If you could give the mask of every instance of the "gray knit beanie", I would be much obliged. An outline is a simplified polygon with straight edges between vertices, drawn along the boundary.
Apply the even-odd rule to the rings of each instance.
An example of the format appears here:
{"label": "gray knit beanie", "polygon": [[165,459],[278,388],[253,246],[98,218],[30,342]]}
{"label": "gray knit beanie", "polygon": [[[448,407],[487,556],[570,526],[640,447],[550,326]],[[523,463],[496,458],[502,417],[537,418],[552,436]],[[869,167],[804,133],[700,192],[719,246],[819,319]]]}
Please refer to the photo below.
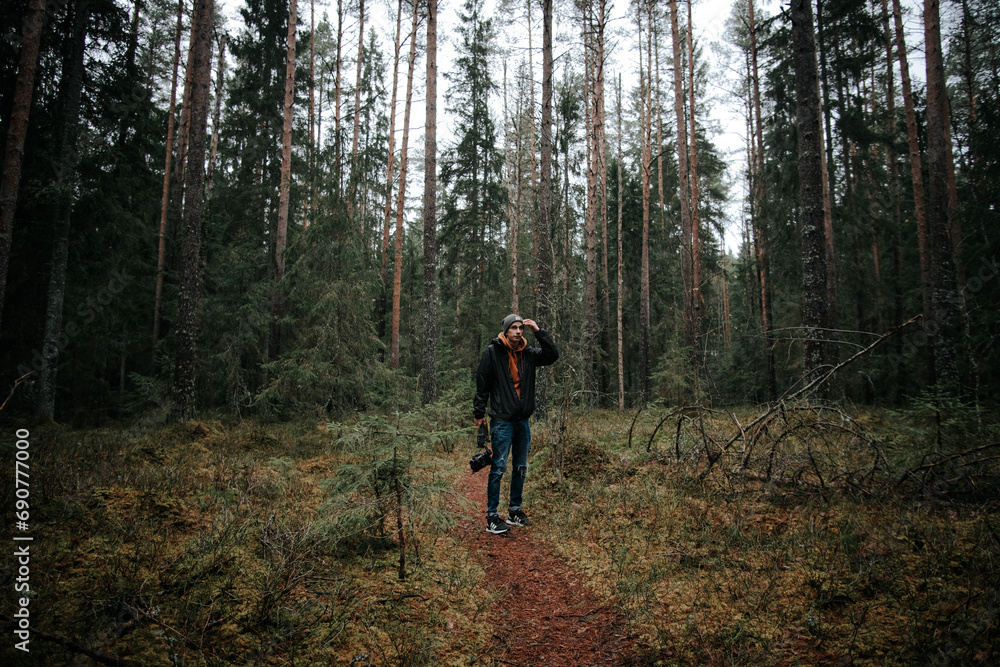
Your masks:
{"label": "gray knit beanie", "polygon": [[510,326],[515,322],[519,322],[523,321],[523,318],[516,314],[511,313],[502,320],[502,333],[506,334]]}

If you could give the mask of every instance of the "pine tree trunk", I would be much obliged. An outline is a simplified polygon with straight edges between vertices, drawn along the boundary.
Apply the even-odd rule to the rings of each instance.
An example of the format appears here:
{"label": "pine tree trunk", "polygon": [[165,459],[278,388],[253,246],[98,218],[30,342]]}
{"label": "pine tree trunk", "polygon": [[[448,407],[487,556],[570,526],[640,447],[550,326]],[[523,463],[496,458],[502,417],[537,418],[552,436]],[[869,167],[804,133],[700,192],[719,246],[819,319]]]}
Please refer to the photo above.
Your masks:
{"label": "pine tree trunk", "polygon": [[584,362],[584,384],[585,402],[591,406],[596,391],[595,374],[595,357],[597,301],[596,221],[597,189],[596,138],[597,132],[596,96],[594,90],[594,47],[592,37],[594,29],[590,3],[584,3],[583,30],[585,69],[584,82],[584,122],[586,137],[586,240],[585,251],[586,273],[584,334],[583,342]]}
{"label": "pine tree trunk", "polygon": [[608,14],[606,0],[599,0],[595,39],[597,48],[595,89],[596,103],[596,131],[601,227],[601,298],[603,310],[600,326],[600,346],[601,354],[598,362],[600,373],[599,389],[603,397],[610,388],[607,358],[610,354],[610,304],[608,230],[607,155],[605,92],[605,35]]}
{"label": "pine tree trunk", "polygon": [[349,194],[347,198],[347,208],[349,220],[353,220],[355,213],[355,200],[358,182],[357,163],[359,146],[361,103],[361,90],[364,50],[364,39],[365,7],[364,0],[360,0],[359,9],[359,40],[356,69],[355,99],[351,157],[351,169],[349,177]]}
{"label": "pine tree trunk", "polygon": [[377,319],[378,323],[378,333],[380,340],[384,340],[387,326],[387,299],[389,294],[388,271],[393,184],[394,178],[395,144],[395,124],[398,82],[399,60],[401,45],[401,32],[402,0],[400,0],[397,9],[396,35],[395,42],[392,91],[389,112],[389,123],[385,201],[383,221],[383,239],[381,257],[381,266],[380,279],[381,289],[379,299]]}
{"label": "pine tree trunk", "polygon": [[189,148],[190,122],[190,111],[192,82],[190,78],[192,51],[189,46],[185,74],[185,80],[177,131],[175,138],[175,154],[168,201],[166,264],[168,270],[176,267],[175,248],[183,221],[184,211],[184,197],[185,171],[187,164],[187,152]]}
{"label": "pine tree trunk", "polygon": [[[893,12],[897,51],[899,60],[907,130],[909,154],[919,256],[924,320],[923,324],[925,331],[929,332],[933,321],[932,283],[930,250],[928,244],[926,204],[917,123],[901,14],[900,0],[893,0]],[[934,376],[933,346],[930,348],[927,360],[930,377]]]}
{"label": "pine tree trunk", "polygon": [[297,0],[290,0],[288,26],[282,140],[282,155],[278,211],[274,253],[274,276],[272,296],[272,317],[269,350],[269,360],[276,360],[280,353],[281,326],[280,322],[283,312],[284,298],[280,288],[285,272],[285,259],[284,254],[287,242],[288,221],[289,216],[292,145],[292,131],[296,53]]}
{"label": "pine tree trunk", "polygon": [[[883,27],[885,38],[886,60],[886,86],[885,90],[886,118],[886,134],[894,140],[886,142],[886,165],[889,179],[891,215],[892,253],[892,261],[895,286],[893,298],[893,309],[892,322],[897,323],[903,321],[902,283],[901,276],[902,271],[900,189],[898,155],[895,141],[896,133],[896,120],[893,42],[893,37],[888,0],[881,0]],[[897,337],[897,355],[901,350],[902,340]]]}
{"label": "pine tree trunk", "polygon": [[84,80],[84,59],[87,30],[91,9],[90,0],[80,0],[73,9],[73,32],[68,44],[63,63],[63,77],[60,87],[60,106],[62,110],[60,133],[60,154],[57,172],[52,256],[42,351],[42,367],[39,374],[36,416],[40,421],[51,422],[54,418],[56,379],[61,342],[64,299],[67,273],[69,237],[79,161],[77,145],[81,99]]}
{"label": "pine tree trunk", "polygon": [[225,82],[225,60],[226,36],[224,32],[219,38],[219,53],[217,63],[215,104],[213,114],[212,133],[207,170],[206,195],[206,201],[211,199],[214,182],[214,172],[217,159],[218,145],[220,133],[221,113]]}
{"label": "pine tree trunk", "polygon": [[41,33],[45,23],[45,0],[31,0],[24,18],[18,69],[10,114],[0,181],[0,325],[4,306],[13,228],[22,169],[23,156],[40,49]]}
{"label": "pine tree trunk", "polygon": [[[530,100],[530,139],[531,161],[530,190],[537,199],[538,195],[539,166],[536,161],[537,149],[537,136],[535,122],[535,91],[534,86],[532,14],[531,9],[534,0],[526,0],[527,13],[528,39],[529,96]],[[537,260],[539,249],[538,224],[532,226],[533,254]]]}
{"label": "pine tree trunk", "polygon": [[403,132],[400,150],[400,161],[399,182],[397,194],[393,288],[391,346],[391,368],[399,369],[399,347],[400,325],[402,257],[403,220],[405,203],[408,139],[416,50],[418,13],[419,2],[414,2],[410,40],[410,47],[404,113]]}
{"label": "pine tree trunk", "polygon": [[160,221],[158,241],[157,269],[155,287],[151,365],[151,370],[155,372],[155,363],[156,347],[160,338],[163,287],[166,267],[166,254],[168,223],[168,208],[170,197],[171,170],[175,135],[176,98],[181,40],[183,29],[182,21],[184,0],[178,0],[177,17],[171,86],[171,93],[168,114],[168,121],[164,175],[161,202]]}
{"label": "pine tree trunk", "polygon": [[303,230],[307,229],[316,207],[316,182],[317,160],[317,148],[315,128],[315,0],[310,0],[310,40],[309,63],[309,90],[308,113],[308,159],[309,187],[308,200],[303,221]]}
{"label": "pine tree trunk", "polygon": [[773,325],[772,321],[769,266],[769,249],[767,245],[766,224],[763,215],[763,205],[766,192],[766,182],[764,173],[763,119],[761,114],[757,37],[757,31],[753,0],[750,0],[748,8],[751,51],[752,101],[754,124],[754,146],[751,170],[753,181],[751,204],[751,219],[761,305],[761,329],[763,349],[765,360],[765,380],[769,401],[774,401],[777,397],[777,393],[773,347],[771,339]]}
{"label": "pine tree trunk", "polygon": [[426,95],[424,195],[424,334],[423,365],[421,383],[423,404],[432,403],[436,397],[436,350],[437,328],[436,322],[437,308],[436,277],[436,234],[437,144],[436,140],[437,76],[437,0],[427,0],[428,18],[426,52]]}
{"label": "pine tree trunk", "polygon": [[680,214],[682,232],[690,250],[690,256],[686,258],[690,268],[690,290],[684,301],[686,307],[684,316],[685,328],[685,345],[693,350],[697,345],[696,336],[697,326],[695,314],[695,305],[698,286],[698,278],[695,271],[697,250],[695,246],[697,233],[694,228],[691,207],[691,191],[688,160],[689,154],[687,134],[687,125],[684,108],[684,82],[679,27],[677,11],[677,0],[670,0],[669,5],[673,48],[674,92],[674,107],[677,129],[677,148],[678,158]]}
{"label": "pine tree trunk", "polygon": [[822,166],[824,158],[822,151],[820,107],[818,91],[815,40],[810,0],[792,0],[791,9],[796,101],[796,120],[798,139],[799,212],[803,257],[803,296],[802,317],[805,330],[805,367],[808,373],[817,373],[825,365],[826,353],[823,341],[827,327],[826,284],[826,245],[824,221]]}
{"label": "pine tree trunk", "polygon": [[927,85],[928,231],[931,250],[931,267],[934,326],[930,333],[934,351],[934,378],[940,390],[945,394],[958,395],[961,387],[959,365],[961,321],[961,305],[957,287],[951,235],[948,175],[950,133],[947,126],[949,115],[940,32],[939,0],[924,0],[925,52]]}
{"label": "pine tree trunk", "polygon": [[[650,202],[651,141],[652,137],[652,34],[653,30],[652,11],[652,0],[647,0],[646,7],[647,20],[645,84],[645,89],[641,104],[640,128],[642,163],[641,171],[643,223],[642,230],[640,277],[640,296],[638,380],[637,384],[638,402],[640,406],[645,405],[649,397],[649,383],[651,367],[650,352],[651,345],[650,280],[649,246]],[[640,53],[640,83],[643,79],[642,47],[642,8],[637,5],[639,31]]]}
{"label": "pine tree trunk", "polygon": [[[543,14],[543,61],[540,145],[541,156],[538,219],[537,289],[536,318],[540,326],[546,327],[552,317],[549,290],[552,276],[550,232],[552,181],[552,124],[553,62],[552,39],[553,17],[553,0],[542,0]],[[536,381],[536,412],[543,421],[547,416],[547,371],[540,369]]]}
{"label": "pine tree trunk", "polygon": [[694,41],[691,0],[688,0],[687,52],[688,56],[688,77],[690,132],[690,181],[691,203],[692,253],[692,293],[693,339],[692,359],[695,375],[696,389],[697,393],[699,379],[698,370],[702,362],[700,350],[703,314],[703,299],[701,291],[701,259],[699,197],[696,120]]}
{"label": "pine tree trunk", "polygon": [[618,147],[617,156],[617,177],[618,181],[617,198],[618,203],[617,210],[617,304],[616,312],[617,328],[618,405],[619,411],[624,411],[625,407],[624,361],[623,340],[623,310],[624,288],[623,225],[622,217],[623,213],[622,134],[621,74],[619,74],[617,93]]}
{"label": "pine tree trunk", "polygon": [[203,208],[204,167],[211,61],[213,0],[195,0],[192,20],[191,54],[187,79],[191,82],[190,115],[190,129],[185,180],[184,231],[181,252],[181,267],[176,336],[175,371],[173,393],[172,419],[176,421],[193,418],[195,410],[195,402],[197,315],[200,298],[199,262],[201,224]]}
{"label": "pine tree trunk", "polygon": [[334,146],[336,187],[338,195],[343,192],[343,161],[341,129],[341,105],[342,83],[342,59],[343,25],[343,7],[342,0],[337,0],[337,38],[335,70],[334,107],[335,120],[334,133],[335,142]]}

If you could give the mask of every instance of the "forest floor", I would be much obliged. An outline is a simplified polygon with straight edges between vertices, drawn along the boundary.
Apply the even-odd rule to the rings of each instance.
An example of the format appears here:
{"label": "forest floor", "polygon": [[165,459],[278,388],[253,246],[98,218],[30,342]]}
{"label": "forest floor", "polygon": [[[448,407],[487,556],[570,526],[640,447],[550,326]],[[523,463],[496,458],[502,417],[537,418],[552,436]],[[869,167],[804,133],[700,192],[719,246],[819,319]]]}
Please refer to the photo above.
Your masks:
{"label": "forest floor", "polygon": [[584,584],[578,574],[553,552],[552,547],[534,536],[531,527],[513,527],[507,534],[495,535],[485,531],[486,470],[477,475],[468,473],[457,484],[458,492],[473,503],[457,526],[462,543],[481,563],[486,573],[486,585],[498,592],[498,598],[483,621],[494,626],[489,657],[502,664],[526,666],[543,664],[552,667],[621,666],[636,664],[635,650],[622,615],[616,608],[597,598]]}
{"label": "forest floor", "polygon": [[[486,473],[470,474],[471,434],[463,415],[443,404],[410,415],[354,415],[340,424],[307,420],[283,424],[212,420],[165,425],[157,421],[83,429],[51,425],[30,429],[31,653],[5,661],[12,645],[0,645],[0,664],[48,665],[101,663],[147,667],[324,664],[382,667],[620,666],[996,664],[1000,649],[1000,591],[995,578],[1000,552],[1000,420],[917,411],[848,414],[840,409],[787,406],[780,412],[749,408],[733,414],[693,408],[626,413],[572,411],[534,429],[525,502],[534,525],[499,536],[484,531]],[[15,476],[0,474],[0,531],[13,531]],[[0,625],[12,629],[10,595],[0,597]],[[16,562],[0,560],[0,580],[13,581]]]}

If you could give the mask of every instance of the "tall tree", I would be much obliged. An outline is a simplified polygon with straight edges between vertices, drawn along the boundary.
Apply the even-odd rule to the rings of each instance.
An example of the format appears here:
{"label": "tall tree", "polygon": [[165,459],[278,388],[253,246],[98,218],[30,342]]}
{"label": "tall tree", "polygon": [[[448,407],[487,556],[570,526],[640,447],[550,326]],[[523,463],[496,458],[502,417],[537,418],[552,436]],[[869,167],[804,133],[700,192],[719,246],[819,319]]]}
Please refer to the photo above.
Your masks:
{"label": "tall tree", "polygon": [[223,32],[218,39],[218,51],[214,106],[212,126],[212,131],[206,177],[206,200],[211,199],[215,168],[217,163],[218,147],[221,128],[221,114],[225,83],[226,71],[226,61],[225,56],[227,36]]}
{"label": "tall tree", "polygon": [[200,250],[207,121],[211,63],[213,0],[195,0],[191,32],[191,55],[187,77],[191,84],[190,129],[185,172],[185,193],[183,238],[181,252],[181,273],[179,286],[172,414],[174,420],[190,419],[195,413],[196,343],[198,327],[198,305],[200,298]]}
{"label": "tall tree", "polygon": [[437,83],[437,0],[427,0],[426,81],[425,123],[423,217],[424,282],[423,363],[421,381],[422,403],[427,404],[433,402],[436,396],[436,338],[437,334],[436,315],[437,308],[436,227],[437,147],[436,133]]}
{"label": "tall tree", "polygon": [[337,0],[337,25],[335,71],[334,100],[334,163],[336,192],[340,195],[343,191],[342,179],[343,175],[343,146],[341,124],[341,116],[342,108],[341,104],[342,86],[342,57],[344,13],[343,0]]}
{"label": "tall tree", "polygon": [[[646,0],[645,7],[637,2],[637,23],[639,39],[640,123],[642,202],[642,232],[640,270],[639,356],[638,381],[639,405],[645,405],[649,397],[649,382],[652,362],[651,358],[650,265],[649,250],[650,194],[652,123],[652,75],[653,11],[654,0]],[[643,64],[643,40],[642,21],[644,8],[647,20],[646,43],[646,62]]]}
{"label": "tall tree", "polygon": [[283,299],[281,283],[285,274],[285,250],[287,242],[288,224],[291,188],[292,134],[292,124],[294,109],[294,89],[296,57],[297,0],[290,0],[289,7],[283,114],[282,137],[282,154],[277,226],[274,255],[274,280],[272,295],[272,317],[268,359],[277,360],[280,351],[281,321],[283,310]]}
{"label": "tall tree", "polygon": [[758,26],[754,9],[754,0],[748,0],[748,22],[751,70],[751,114],[754,131],[751,141],[751,210],[751,221],[759,289],[761,313],[760,317],[762,346],[765,360],[765,379],[768,399],[774,401],[777,397],[777,390],[774,361],[774,351],[771,339],[772,333],[772,317],[769,250],[767,242],[767,232],[763,208],[766,192],[766,180],[764,170],[763,120],[761,107],[758,42],[757,38]]}
{"label": "tall tree", "polygon": [[403,132],[400,150],[399,183],[397,193],[393,286],[391,345],[391,367],[395,369],[399,368],[400,315],[402,282],[402,249],[403,223],[405,204],[408,142],[413,83],[416,54],[417,31],[419,2],[414,0],[409,40],[410,44],[404,112]]}
{"label": "tall tree", "polygon": [[[932,280],[930,250],[928,243],[926,204],[921,155],[919,143],[917,120],[902,19],[900,0],[893,0],[893,12],[897,52],[899,60],[908,144],[910,168],[920,267],[922,300],[925,329],[933,318]],[[934,366],[932,347],[927,360],[932,378]]]}
{"label": "tall tree", "polygon": [[583,2],[583,17],[582,24],[585,71],[584,79],[586,155],[587,173],[586,179],[585,244],[586,277],[583,349],[584,363],[584,389],[587,402],[592,404],[597,391],[595,369],[596,362],[597,320],[597,234],[596,230],[598,174],[597,143],[599,134],[597,113],[596,78],[596,47],[594,43],[595,29],[592,4]]}
{"label": "tall tree", "polygon": [[170,101],[168,111],[168,122],[160,216],[157,263],[155,287],[152,343],[153,361],[155,365],[155,350],[160,337],[162,299],[166,267],[168,220],[172,160],[174,152],[177,85],[183,27],[183,14],[184,0],[178,0],[171,85]]}
{"label": "tall tree", "polygon": [[352,139],[351,162],[347,202],[348,217],[353,221],[355,213],[355,198],[357,194],[357,188],[359,177],[357,172],[361,114],[361,106],[362,72],[364,57],[364,35],[365,13],[365,0],[359,0],[358,52],[356,66],[355,100]]}
{"label": "tall tree", "polygon": [[7,135],[0,184],[0,325],[2,321],[9,267],[13,226],[20,183],[24,150],[38,61],[42,29],[45,22],[45,0],[31,0],[24,19],[18,70]]}
{"label": "tall tree", "polygon": [[685,114],[683,65],[677,7],[677,0],[670,0],[669,4],[673,51],[674,101],[674,109],[677,128],[677,144],[679,179],[679,195],[681,226],[688,255],[682,259],[689,267],[689,275],[691,276],[690,293],[685,295],[685,343],[695,355],[697,348],[697,332],[700,327],[697,316],[699,310],[697,305],[699,286],[699,261],[697,243],[698,233],[694,226],[692,211],[687,122]]}
{"label": "tall tree", "polygon": [[811,0],[791,0],[793,61],[795,76],[796,128],[798,139],[799,223],[802,238],[803,276],[802,318],[805,331],[805,368],[812,373],[819,371],[826,361],[826,352],[824,341],[828,327],[826,298],[827,294],[826,247],[823,195],[821,123],[816,53]]}
{"label": "tall tree", "polygon": [[686,35],[688,75],[688,114],[690,126],[689,142],[690,156],[689,166],[690,204],[692,246],[692,312],[694,332],[692,356],[694,364],[696,384],[698,380],[698,373],[701,362],[701,344],[704,298],[701,287],[702,283],[701,231],[700,227],[697,132],[695,57],[692,9],[692,0],[688,0],[687,31]]}
{"label": "tall tree", "polygon": [[623,239],[623,225],[622,216],[623,212],[622,157],[622,110],[621,95],[622,91],[621,74],[619,74],[616,105],[618,130],[617,169],[617,293],[616,307],[617,335],[618,405],[619,411],[624,411],[625,405],[625,398],[623,332],[624,268]]}
{"label": "tall tree", "polygon": [[953,208],[949,203],[948,183],[951,158],[948,102],[940,31],[939,0],[924,0],[924,8],[927,90],[928,226],[931,255],[931,269],[934,324],[931,335],[934,351],[935,380],[942,391],[955,396],[960,392],[959,356],[961,347],[962,313],[961,301],[956,283],[955,263],[949,218]]}
{"label": "tall tree", "polygon": [[61,109],[59,151],[54,212],[53,245],[42,351],[42,368],[39,374],[38,402],[35,415],[42,421],[52,421],[54,417],[56,378],[63,325],[63,310],[66,282],[70,228],[75,196],[79,159],[78,144],[80,108],[84,82],[84,67],[85,47],[92,6],[90,0],[80,0],[72,6],[72,31],[66,40],[59,96]]}
{"label": "tall tree", "polygon": [[[552,315],[549,290],[552,280],[552,245],[549,235],[552,225],[552,21],[552,0],[542,0],[542,101],[541,142],[539,147],[541,158],[538,187],[538,267],[537,280],[538,298],[535,305],[535,317],[541,327],[547,326]],[[548,414],[548,372],[543,370],[539,372],[535,387],[536,412],[543,420]]]}
{"label": "tall tree", "polygon": [[395,124],[400,53],[401,49],[401,33],[403,0],[399,0],[397,5],[396,30],[391,101],[389,108],[389,120],[388,147],[386,164],[385,201],[382,229],[383,233],[382,240],[381,265],[381,288],[377,316],[378,336],[384,340],[386,329],[387,307],[387,298],[389,293],[388,274],[392,189],[394,178],[395,144]]}
{"label": "tall tree", "polygon": [[608,17],[607,0],[599,0],[595,39],[597,49],[595,87],[597,123],[597,151],[601,228],[601,283],[602,319],[600,327],[600,340],[601,358],[599,362],[599,378],[602,395],[609,390],[610,382],[606,358],[610,356],[610,329],[611,325],[610,306],[608,218],[608,182],[605,82],[606,32]]}

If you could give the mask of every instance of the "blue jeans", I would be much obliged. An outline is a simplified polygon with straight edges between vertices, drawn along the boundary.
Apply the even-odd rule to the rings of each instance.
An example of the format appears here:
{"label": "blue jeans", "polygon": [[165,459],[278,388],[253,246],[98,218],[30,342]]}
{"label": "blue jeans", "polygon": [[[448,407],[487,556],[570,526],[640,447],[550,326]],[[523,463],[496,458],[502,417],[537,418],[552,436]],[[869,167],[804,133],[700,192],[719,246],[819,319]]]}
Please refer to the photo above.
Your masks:
{"label": "blue jeans", "polygon": [[523,487],[528,465],[527,461],[530,445],[530,427],[527,419],[519,420],[505,420],[493,419],[490,425],[490,430],[493,454],[487,489],[487,516],[494,516],[498,515],[501,480],[507,468],[508,461],[510,457],[514,466],[510,484],[509,512],[521,508]]}

